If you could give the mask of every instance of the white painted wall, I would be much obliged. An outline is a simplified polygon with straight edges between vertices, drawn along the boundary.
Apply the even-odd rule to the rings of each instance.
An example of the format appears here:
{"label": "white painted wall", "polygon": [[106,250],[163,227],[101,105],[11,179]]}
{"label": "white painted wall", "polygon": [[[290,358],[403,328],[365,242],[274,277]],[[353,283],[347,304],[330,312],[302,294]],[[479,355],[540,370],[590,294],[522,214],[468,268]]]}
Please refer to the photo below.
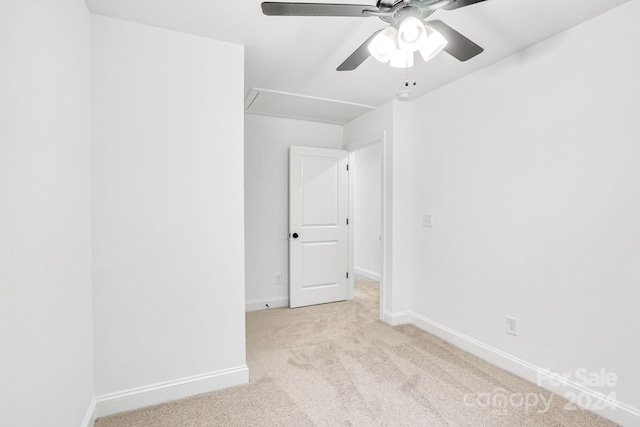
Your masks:
{"label": "white painted wall", "polygon": [[[92,165],[95,320],[95,362],[97,396],[194,376],[203,376],[245,366],[243,188],[243,47],[194,36],[94,15],[92,19]],[[171,393],[162,398],[176,398]]]}
{"label": "white painted wall", "polygon": [[380,280],[382,258],[381,225],[381,147],[382,143],[379,141],[354,151],[354,163],[350,171],[350,176],[354,181],[354,192],[352,196],[354,200],[354,216],[352,225],[354,229],[354,263],[355,273],[374,280]]}
{"label": "white painted wall", "polygon": [[405,314],[411,309],[411,291],[412,281],[411,270],[414,254],[410,249],[414,238],[411,227],[412,215],[412,202],[411,185],[414,179],[411,168],[413,135],[410,110],[411,104],[406,102],[394,101],[393,118],[393,208],[392,225],[393,229],[392,250],[393,278],[393,302],[392,313],[395,318],[392,323],[403,322]]}
{"label": "white painted wall", "polygon": [[[245,114],[245,222],[246,306],[248,310],[262,309],[267,303],[271,307],[288,305],[288,149],[292,145],[339,149],[342,145],[342,126],[322,123],[274,117]],[[275,284],[275,274],[282,274],[282,284]]]}
{"label": "white painted wall", "polygon": [[0,4],[0,368],[0,426],[80,426],[93,398],[93,360],[91,262],[90,136],[90,17],[82,0],[54,0],[43,2],[16,0],[3,0]]}
{"label": "white painted wall", "polygon": [[[637,313],[640,302],[640,84],[640,52],[638,48],[640,1],[631,1],[614,10],[413,102],[412,197],[411,231],[416,237],[411,247],[415,260],[412,264],[412,310],[418,315],[533,364],[557,372],[574,372],[578,367],[597,372],[601,367],[618,375],[617,400],[640,409],[640,324]],[[519,337],[505,334],[506,315],[518,318]],[[420,215],[433,213],[433,228],[422,228]],[[433,114],[435,105],[442,114]]]}

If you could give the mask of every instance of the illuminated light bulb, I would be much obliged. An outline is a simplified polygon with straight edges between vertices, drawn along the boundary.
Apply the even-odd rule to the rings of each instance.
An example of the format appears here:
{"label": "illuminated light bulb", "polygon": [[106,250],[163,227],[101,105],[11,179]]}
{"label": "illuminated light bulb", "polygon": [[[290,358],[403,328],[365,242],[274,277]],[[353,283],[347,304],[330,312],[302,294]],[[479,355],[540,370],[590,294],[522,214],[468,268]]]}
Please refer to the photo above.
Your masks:
{"label": "illuminated light bulb", "polygon": [[447,43],[447,40],[437,31],[431,27],[427,23],[426,29],[427,35],[419,50],[421,55],[426,62],[431,59],[443,50]]}
{"label": "illuminated light bulb", "polygon": [[413,66],[414,62],[414,52],[406,52],[397,48],[391,57],[389,64],[391,67],[398,68],[408,68]]}
{"label": "illuminated light bulb", "polygon": [[398,30],[398,47],[407,52],[413,52],[417,51],[427,38],[427,32],[425,27],[421,20],[415,17],[410,16],[401,23]]}
{"label": "illuminated light bulb", "polygon": [[377,60],[384,63],[389,62],[397,48],[398,31],[394,26],[389,26],[378,34],[369,44],[368,47],[369,53]]}

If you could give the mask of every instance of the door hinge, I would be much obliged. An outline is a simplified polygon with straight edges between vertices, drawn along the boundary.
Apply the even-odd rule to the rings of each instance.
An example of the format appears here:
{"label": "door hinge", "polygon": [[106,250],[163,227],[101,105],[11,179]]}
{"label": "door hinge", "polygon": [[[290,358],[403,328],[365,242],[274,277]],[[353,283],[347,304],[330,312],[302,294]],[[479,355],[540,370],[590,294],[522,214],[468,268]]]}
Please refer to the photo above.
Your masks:
{"label": "door hinge", "polygon": [[349,220],[350,219],[346,218],[346,225],[349,225]]}
{"label": "door hinge", "polygon": [[349,274],[347,271],[346,276],[347,280],[349,278]]}
{"label": "door hinge", "polygon": [[347,163],[346,168],[346,170],[349,171],[349,166]]}

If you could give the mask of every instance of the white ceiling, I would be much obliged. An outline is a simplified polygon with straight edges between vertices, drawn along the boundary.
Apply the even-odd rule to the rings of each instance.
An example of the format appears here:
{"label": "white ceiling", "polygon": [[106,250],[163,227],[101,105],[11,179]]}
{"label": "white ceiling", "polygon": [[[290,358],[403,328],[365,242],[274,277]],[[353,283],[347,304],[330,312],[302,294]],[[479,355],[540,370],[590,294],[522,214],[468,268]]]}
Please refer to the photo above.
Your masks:
{"label": "white ceiling", "polygon": [[[397,92],[404,90],[406,78],[417,83],[410,86],[413,99],[517,52],[624,3],[629,0],[491,0],[451,11],[439,10],[429,18],[441,20],[484,48],[484,53],[466,62],[460,62],[443,52],[427,63],[416,58],[416,66],[407,70],[395,69],[369,58],[355,71],[339,72],[335,69],[375,31],[388,25],[378,18],[320,17],[292,17],[266,16],[261,13],[260,0],[234,0],[225,2],[213,0],[85,0],[91,12],[112,17],[245,45],[245,96],[254,88],[303,95],[311,99],[319,98],[376,107],[395,97]],[[326,3],[343,3],[374,4],[375,0],[352,1],[330,0]]]}

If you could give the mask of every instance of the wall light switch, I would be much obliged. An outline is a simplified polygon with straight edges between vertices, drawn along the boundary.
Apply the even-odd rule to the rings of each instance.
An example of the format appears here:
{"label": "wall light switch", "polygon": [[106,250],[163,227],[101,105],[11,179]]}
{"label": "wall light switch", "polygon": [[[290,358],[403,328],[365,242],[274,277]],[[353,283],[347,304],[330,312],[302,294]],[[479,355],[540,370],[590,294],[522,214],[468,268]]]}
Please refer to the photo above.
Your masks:
{"label": "wall light switch", "polygon": [[512,335],[517,336],[517,319],[512,317],[507,316],[506,319],[506,333]]}
{"label": "wall light switch", "polygon": [[430,214],[424,214],[423,217],[423,227],[432,227],[432,215]]}

